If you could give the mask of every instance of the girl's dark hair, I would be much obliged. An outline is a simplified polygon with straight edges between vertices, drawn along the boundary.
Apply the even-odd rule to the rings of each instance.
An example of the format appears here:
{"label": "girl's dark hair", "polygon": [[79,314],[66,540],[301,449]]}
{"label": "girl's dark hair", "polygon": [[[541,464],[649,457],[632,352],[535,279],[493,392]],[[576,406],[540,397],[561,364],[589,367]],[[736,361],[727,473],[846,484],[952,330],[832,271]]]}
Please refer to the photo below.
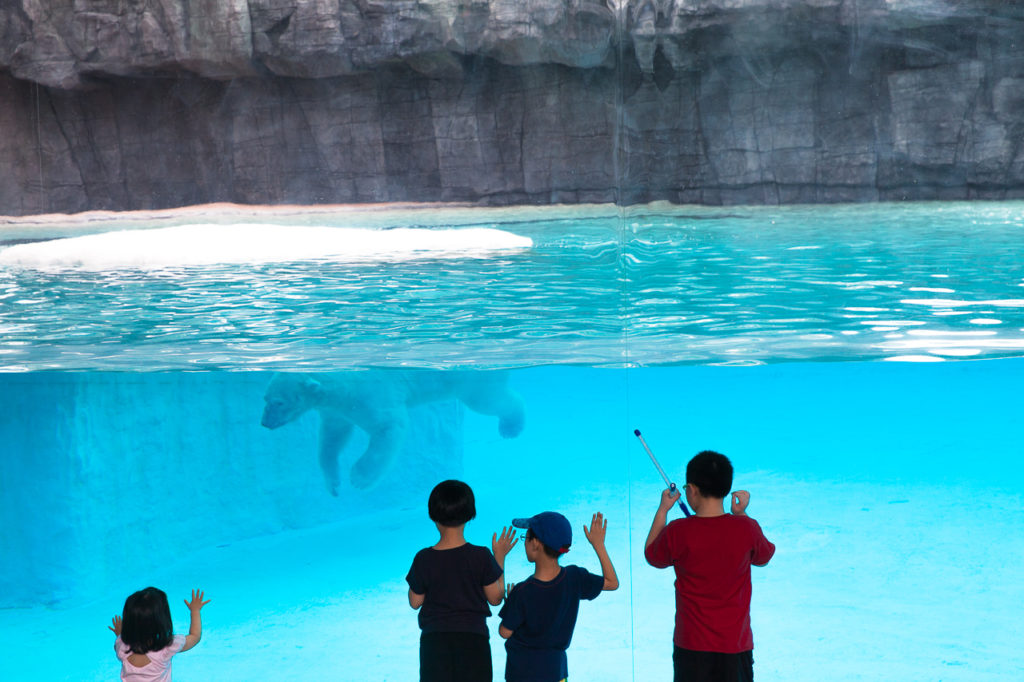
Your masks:
{"label": "girl's dark hair", "polygon": [[563,553],[550,547],[542,541],[533,533],[532,529],[527,529],[526,536],[526,540],[537,539],[542,546],[544,553],[551,558],[556,559],[560,558]]}
{"label": "girl's dark hair", "polygon": [[167,596],[163,591],[154,587],[148,587],[131,595],[126,599],[122,615],[121,639],[132,653],[141,654],[161,650],[171,643],[173,636],[173,626]]}
{"label": "girl's dark hair", "polygon": [[429,496],[428,505],[428,511],[430,519],[443,526],[452,527],[462,525],[475,518],[476,514],[474,493],[466,483],[456,480],[446,480],[436,485]]}
{"label": "girl's dark hair", "polygon": [[695,484],[703,497],[725,498],[731,490],[733,477],[733,467],[727,457],[715,451],[706,450],[699,453],[693,457],[687,465],[686,476],[687,483]]}

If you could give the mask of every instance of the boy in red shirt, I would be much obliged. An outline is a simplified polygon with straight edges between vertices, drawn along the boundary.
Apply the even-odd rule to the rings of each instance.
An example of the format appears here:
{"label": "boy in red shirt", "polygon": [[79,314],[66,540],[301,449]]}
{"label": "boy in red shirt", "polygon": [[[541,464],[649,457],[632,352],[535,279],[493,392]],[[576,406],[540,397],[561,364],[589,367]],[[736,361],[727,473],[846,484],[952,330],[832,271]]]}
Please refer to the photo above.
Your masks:
{"label": "boy in red shirt", "polygon": [[732,493],[731,514],[725,514],[724,501],[732,487],[733,467],[725,456],[713,451],[702,451],[687,464],[685,492],[687,502],[695,512],[693,516],[677,519],[666,525],[667,512],[678,500],[681,494],[665,489],[645,545],[645,559],[656,568],[675,567],[676,613],[673,661],[675,682],[750,682],[753,678],[753,641],[750,625],[751,565],[763,566],[772,558],[776,547],[766,539],[758,523],[744,514],[750,498],[748,491],[739,490]]}

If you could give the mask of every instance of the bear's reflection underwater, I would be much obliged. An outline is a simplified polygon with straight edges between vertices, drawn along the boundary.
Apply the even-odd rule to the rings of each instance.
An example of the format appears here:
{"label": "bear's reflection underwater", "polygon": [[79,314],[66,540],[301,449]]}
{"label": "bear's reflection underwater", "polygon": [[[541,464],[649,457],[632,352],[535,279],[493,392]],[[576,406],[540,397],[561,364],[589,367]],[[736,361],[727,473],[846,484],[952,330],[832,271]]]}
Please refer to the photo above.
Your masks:
{"label": "bear's reflection underwater", "polygon": [[311,409],[320,414],[319,461],[329,492],[336,496],[340,485],[339,456],[357,425],[370,437],[366,450],[353,464],[350,474],[351,485],[365,489],[377,482],[399,451],[409,429],[409,408],[426,403],[444,400],[457,400],[473,411],[488,416],[498,416],[498,431],[502,437],[513,438],[523,430],[525,419],[523,401],[508,385],[508,374],[503,371],[396,371],[331,373],[329,374],[279,373],[274,375],[264,395],[265,404],[261,424],[270,429],[276,429],[295,420]]}

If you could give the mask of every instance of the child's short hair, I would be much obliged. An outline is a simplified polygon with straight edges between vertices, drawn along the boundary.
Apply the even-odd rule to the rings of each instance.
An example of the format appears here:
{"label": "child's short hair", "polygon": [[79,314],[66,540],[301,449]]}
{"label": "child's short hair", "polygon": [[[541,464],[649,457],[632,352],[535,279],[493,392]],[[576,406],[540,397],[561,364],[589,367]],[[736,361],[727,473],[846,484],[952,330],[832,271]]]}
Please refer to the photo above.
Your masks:
{"label": "child's short hair", "polygon": [[152,651],[159,651],[166,647],[173,640],[173,626],[167,596],[161,589],[149,587],[132,594],[126,599],[122,614],[121,639],[132,652],[138,654],[145,654]]}
{"label": "child's short hair", "polygon": [[454,527],[464,524],[476,517],[475,500],[472,490],[466,483],[456,480],[445,480],[435,486],[428,499],[428,511],[430,519],[443,526]]}
{"label": "child's short hair", "polygon": [[697,454],[689,461],[686,471],[686,482],[695,485],[704,497],[725,498],[731,490],[733,477],[733,468],[729,459],[716,451],[706,450]]}
{"label": "child's short hair", "polygon": [[555,559],[559,559],[564,552],[552,548],[539,539],[531,529],[527,529],[526,536],[526,540],[537,539],[542,546],[544,553],[551,558]]}

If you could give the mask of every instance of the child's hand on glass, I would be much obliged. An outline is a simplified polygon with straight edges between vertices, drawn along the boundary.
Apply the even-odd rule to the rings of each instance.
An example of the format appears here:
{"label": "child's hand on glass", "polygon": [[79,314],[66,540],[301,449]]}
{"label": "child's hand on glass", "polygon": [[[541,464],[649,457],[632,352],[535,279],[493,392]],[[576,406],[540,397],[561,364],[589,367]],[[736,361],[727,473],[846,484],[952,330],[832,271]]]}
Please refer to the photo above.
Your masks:
{"label": "child's hand on glass", "polygon": [[112,625],[108,627],[115,635],[119,637],[121,633],[122,619],[120,616],[114,616],[112,619]]}
{"label": "child's hand on glass", "polygon": [[593,515],[591,525],[589,529],[584,525],[583,530],[588,541],[595,547],[599,546],[604,544],[607,527],[607,520],[603,517],[602,513],[598,512]]}
{"label": "child's hand on glass", "polygon": [[210,600],[203,601],[204,594],[202,590],[193,589],[192,592],[191,601],[185,600],[186,605],[190,611],[199,611],[204,606],[209,603]]}
{"label": "child's hand on glass", "polygon": [[497,560],[501,562],[518,542],[518,537],[515,528],[503,527],[500,538],[496,532],[492,537],[492,552]]}

